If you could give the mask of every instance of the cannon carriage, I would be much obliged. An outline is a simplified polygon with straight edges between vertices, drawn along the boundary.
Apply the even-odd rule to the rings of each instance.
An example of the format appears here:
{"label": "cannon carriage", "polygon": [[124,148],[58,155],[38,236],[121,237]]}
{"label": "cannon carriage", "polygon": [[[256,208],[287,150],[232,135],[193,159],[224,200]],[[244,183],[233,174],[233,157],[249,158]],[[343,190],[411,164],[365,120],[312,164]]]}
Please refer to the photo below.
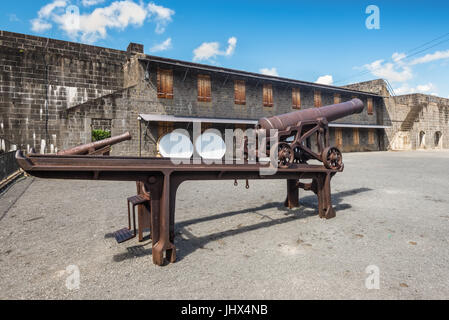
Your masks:
{"label": "cannon carriage", "polygon": [[[330,145],[329,122],[353,114],[362,112],[364,108],[363,102],[357,98],[350,101],[338,104],[317,108],[302,110],[269,118],[260,119],[256,127],[257,136],[264,140],[257,144],[266,147],[266,156],[270,158],[273,163],[277,162],[279,168],[289,168],[294,164],[307,164],[309,160],[319,160],[327,169],[339,170],[343,170],[342,152],[336,147]],[[245,157],[248,159],[251,155],[248,146],[248,138],[245,141]],[[316,151],[313,150],[312,143],[312,137],[316,142]]]}

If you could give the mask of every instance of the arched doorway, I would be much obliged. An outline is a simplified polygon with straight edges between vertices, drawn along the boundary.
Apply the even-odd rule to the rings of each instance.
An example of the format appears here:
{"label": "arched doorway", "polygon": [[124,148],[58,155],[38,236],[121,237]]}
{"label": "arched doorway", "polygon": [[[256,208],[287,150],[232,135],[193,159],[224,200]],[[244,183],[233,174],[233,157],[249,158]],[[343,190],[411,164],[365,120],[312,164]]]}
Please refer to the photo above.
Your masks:
{"label": "arched doorway", "polygon": [[425,135],[426,135],[424,131],[421,131],[419,134],[419,146],[417,147],[422,148],[426,147],[425,146]]}
{"label": "arched doorway", "polygon": [[441,140],[442,134],[440,131],[436,131],[438,132],[435,132],[434,142],[435,146],[435,148],[439,148],[441,147],[441,143],[442,139]]}

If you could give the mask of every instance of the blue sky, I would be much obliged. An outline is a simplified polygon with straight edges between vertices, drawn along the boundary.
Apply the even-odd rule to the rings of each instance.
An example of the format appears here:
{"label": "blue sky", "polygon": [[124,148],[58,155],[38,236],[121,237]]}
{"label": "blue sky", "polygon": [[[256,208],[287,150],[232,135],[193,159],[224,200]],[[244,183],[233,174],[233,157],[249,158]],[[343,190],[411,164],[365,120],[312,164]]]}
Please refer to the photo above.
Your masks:
{"label": "blue sky", "polygon": [[[146,53],[172,58],[256,72],[266,73],[308,81],[339,85],[384,77],[389,80],[397,94],[420,92],[449,98],[449,1],[318,1],[212,0],[208,1],[180,0],[23,0],[3,2],[0,29],[17,32],[86,43],[125,50],[130,41],[144,44]],[[368,16],[366,9],[370,4],[379,7],[380,29],[368,29],[365,23]],[[439,40],[427,43],[441,36]]]}

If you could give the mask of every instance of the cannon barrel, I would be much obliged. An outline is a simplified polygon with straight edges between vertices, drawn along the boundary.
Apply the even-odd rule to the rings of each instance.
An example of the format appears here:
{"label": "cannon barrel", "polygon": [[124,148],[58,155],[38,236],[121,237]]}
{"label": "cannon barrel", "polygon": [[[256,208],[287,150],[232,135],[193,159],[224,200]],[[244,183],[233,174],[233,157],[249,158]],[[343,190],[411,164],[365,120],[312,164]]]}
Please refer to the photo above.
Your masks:
{"label": "cannon barrel", "polygon": [[59,152],[58,155],[83,155],[87,154],[92,151],[95,151],[102,148],[113,145],[117,144],[124,141],[131,140],[132,138],[131,134],[128,132],[122,135],[113,137],[103,140],[83,145],[79,146]]}
{"label": "cannon barrel", "polygon": [[364,106],[363,102],[359,99],[354,99],[350,101],[318,108],[313,108],[297,111],[268,118],[263,118],[259,120],[257,127],[259,129],[272,130],[270,129],[284,130],[289,127],[296,126],[301,121],[312,120],[316,120],[320,118],[325,118],[329,122],[354,114],[363,112]]}

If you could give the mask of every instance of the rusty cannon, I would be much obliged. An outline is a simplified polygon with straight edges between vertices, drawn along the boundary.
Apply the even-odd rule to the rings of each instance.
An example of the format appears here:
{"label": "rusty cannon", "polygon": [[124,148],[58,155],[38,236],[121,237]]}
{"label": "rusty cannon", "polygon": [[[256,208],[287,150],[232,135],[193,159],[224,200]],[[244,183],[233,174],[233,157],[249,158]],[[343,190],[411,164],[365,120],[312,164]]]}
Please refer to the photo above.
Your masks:
{"label": "rusty cannon", "polygon": [[62,151],[56,154],[60,156],[79,155],[109,155],[111,150],[111,146],[115,145],[122,142],[133,139],[131,135],[128,131],[127,133],[99,141],[79,146]]}
{"label": "rusty cannon", "polygon": [[[279,167],[286,168],[290,167],[293,163],[306,164],[310,160],[317,160],[323,163],[326,168],[331,169],[341,169],[343,165],[341,152],[336,147],[330,146],[328,123],[335,120],[354,114],[363,112],[364,107],[363,102],[357,98],[350,101],[319,108],[311,108],[268,118],[260,119],[256,127],[256,130],[264,133],[256,135],[266,137],[261,144],[266,144],[267,156],[272,157],[276,154]],[[316,145],[314,149],[312,145],[312,139]],[[269,141],[276,141],[270,145]],[[248,158],[248,151],[246,155]]]}
{"label": "rusty cannon", "polygon": [[[326,107],[309,109],[266,119],[261,119],[256,127],[255,131],[268,133],[260,140],[267,145],[266,155],[276,154],[278,168],[271,174],[263,174],[264,170],[273,167],[273,161],[251,161],[252,151],[245,147],[247,156],[242,163],[239,159],[211,163],[202,159],[185,159],[181,162],[168,158],[108,157],[66,154],[50,155],[25,154],[21,151],[17,151],[16,158],[20,166],[29,174],[41,178],[119,181],[132,181],[137,183],[140,196],[131,200],[134,205],[140,205],[139,213],[147,219],[151,234],[153,263],[160,266],[164,265],[167,260],[172,263],[176,262],[175,227],[176,196],[179,186],[186,181],[221,180],[235,181],[240,180],[248,180],[265,179],[287,180],[287,196],[284,205],[290,208],[299,207],[299,189],[315,192],[318,199],[318,213],[320,218],[330,219],[336,217],[331,198],[331,179],[344,169],[341,153],[337,148],[330,146],[328,122],[362,111],[363,105],[362,101],[355,99],[348,102]],[[309,160],[318,160],[318,163],[308,163]],[[84,146],[79,148],[84,151],[90,149]]]}

